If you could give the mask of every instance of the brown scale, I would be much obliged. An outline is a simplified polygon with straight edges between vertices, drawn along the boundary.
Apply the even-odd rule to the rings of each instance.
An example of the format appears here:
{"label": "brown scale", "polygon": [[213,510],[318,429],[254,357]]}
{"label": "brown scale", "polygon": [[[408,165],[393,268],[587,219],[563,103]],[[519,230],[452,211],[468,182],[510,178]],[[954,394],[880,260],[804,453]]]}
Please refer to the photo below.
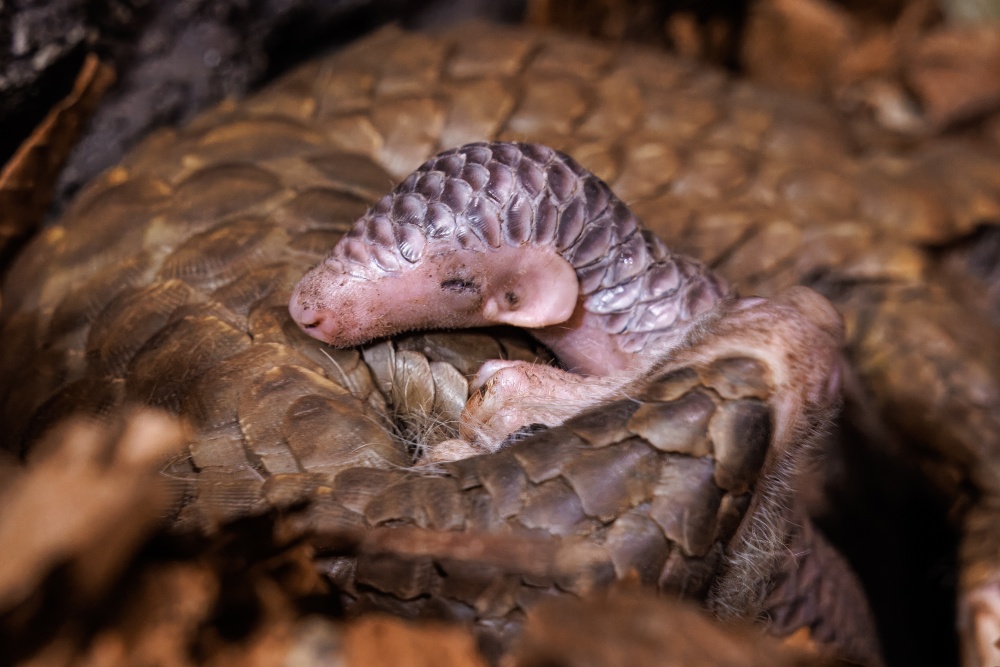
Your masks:
{"label": "brown scale", "polygon": [[[405,455],[378,424],[362,413],[360,402],[345,390],[321,376],[300,367],[286,365],[269,369],[251,380],[244,388],[238,399],[239,420],[249,449],[261,462],[263,468],[269,475],[313,469],[323,471],[357,465],[381,466],[406,464]],[[290,424],[303,419],[316,438],[311,438],[308,431],[292,436]],[[305,399],[321,399],[327,402],[319,406],[298,404]],[[330,449],[328,456],[324,456],[320,442]],[[332,430],[319,438],[316,430]],[[318,456],[312,451],[319,448]]]}
{"label": "brown scale", "polygon": [[[250,205],[264,201],[280,191],[280,182],[277,176],[269,171],[243,163],[230,163],[226,162],[193,172],[173,188],[174,199],[170,211],[171,219],[184,221],[185,228],[192,230],[205,229],[228,216],[246,210]],[[223,201],[214,196],[217,191],[227,191],[231,197]],[[186,233],[183,238],[189,238],[190,234]]]}
{"label": "brown scale", "polygon": [[244,219],[220,225],[188,239],[171,253],[163,262],[160,272],[162,279],[180,279],[195,287],[210,290],[231,281],[252,266],[256,267],[281,252],[287,244],[288,237],[284,230],[264,221],[251,219]]}
{"label": "brown scale", "polygon": [[259,117],[246,119],[236,118],[225,124],[212,126],[196,139],[203,150],[199,152],[200,158],[210,163],[223,163],[233,159],[240,160],[263,161],[273,157],[284,157],[311,153],[324,144],[322,135],[314,129],[305,126],[289,118],[275,117],[270,118]]}
{"label": "brown scale", "polygon": [[252,381],[271,368],[292,365],[310,367],[307,360],[294,353],[289,347],[271,343],[253,345],[240,353],[233,355],[199,376],[184,406],[184,411],[198,430],[209,432],[232,425],[239,425],[238,402],[239,396]]}
{"label": "brown scale", "polygon": [[127,289],[117,295],[101,312],[91,325],[87,348],[88,363],[93,371],[108,377],[124,377],[126,369],[139,349],[165,325],[176,309],[195,297],[192,289],[180,281],[170,280],[142,287]]}
{"label": "brown scale", "polygon": [[258,263],[250,263],[243,267],[243,271],[234,275],[230,281],[212,292],[211,299],[233,312],[246,317],[251,308],[265,301],[277,291],[283,291],[284,285],[294,279],[290,268],[284,261],[269,266]]}
{"label": "brown scale", "polygon": [[54,337],[78,335],[81,331],[85,332],[119,292],[148,279],[145,275],[149,262],[148,256],[133,257],[123,263],[96,273],[73,295],[64,299],[57,307],[49,324],[49,332]]}
{"label": "brown scale", "polygon": [[163,408],[176,413],[188,394],[190,385],[199,375],[213,366],[250,345],[249,337],[217,317],[210,315],[192,315],[174,319],[158,330],[133,356],[125,372],[127,393],[131,400]]}
{"label": "brown scale", "polygon": [[302,230],[316,231],[322,233],[336,233],[338,238],[350,228],[344,221],[353,221],[367,208],[367,201],[361,197],[342,192],[336,189],[314,188],[296,193],[293,199],[285,203],[271,217],[291,232],[296,234],[292,241],[301,243],[302,236],[309,237]]}
{"label": "brown scale", "polygon": [[[1000,361],[996,324],[960,290],[966,270],[941,278],[932,244],[955,242],[998,217],[997,157],[986,148],[945,141],[868,156],[836,114],[816,103],[758,89],[659,55],[519,30],[473,26],[435,37],[383,31],[293,75],[240,106],[240,128],[263,122],[277,136],[298,136],[287,150],[261,142],[200,143],[234,117],[223,109],[207,113],[191,130],[162,131],[85,189],[66,215],[38,237],[7,274],[3,294],[0,406],[8,449],[21,450],[72,409],[106,415],[128,396],[161,404],[204,423],[188,454],[166,470],[188,501],[176,515],[180,529],[217,529],[220,522],[313,498],[301,521],[333,544],[339,528],[368,528],[373,521],[452,524],[426,509],[411,517],[393,501],[395,492],[415,500],[413,508],[440,501],[439,484],[414,485],[412,470],[352,468],[336,473],[266,474],[232,420],[255,418],[240,410],[242,394],[274,367],[304,382],[301,395],[331,399],[330,382],[358,395],[351,420],[383,425],[385,400],[358,352],[328,351],[296,330],[270,293],[247,291],[259,304],[220,305],[215,315],[162,315],[164,324],[123,358],[125,379],[107,380],[107,368],[90,354],[106,345],[93,331],[124,294],[162,287],[163,258],[199,233],[241,218],[266,220],[291,236],[286,253],[249,266],[236,276],[285,261],[291,273],[322,260],[323,240],[301,234],[346,231],[366,206],[437,151],[478,139],[548,143],[596,171],[675,252],[693,254],[748,293],[772,295],[802,280],[828,291],[847,321],[850,365],[860,378],[861,397],[893,441],[961,507],[970,500],[996,498]],[[762,479],[775,465],[770,452],[731,457],[747,423],[761,433],[759,388],[772,386],[759,372],[737,373],[742,361],[682,371],[646,388],[647,420],[622,403],[538,437],[549,449],[518,444],[495,455],[449,464],[446,478],[458,480],[459,492],[445,507],[472,529],[522,530],[521,511],[530,500],[532,521],[560,533],[600,526],[559,543],[599,541],[598,581],[637,573],[643,583],[715,603],[742,546],[730,539],[754,512]],[[350,607],[382,607],[403,614],[449,611],[497,634],[511,633],[531,600],[574,587],[564,572],[526,575],[440,553],[410,558],[384,554],[356,559],[333,552],[325,562]],[[824,572],[832,570],[821,535],[791,530],[784,553],[815,552],[823,556],[795,567],[777,556],[756,561],[776,587],[767,607],[779,636],[807,626],[814,637],[858,656],[857,636],[870,637],[871,626],[832,602]],[[989,584],[997,568],[995,503],[981,502],[968,525],[956,511],[956,523],[970,528],[960,575],[962,596]],[[642,478],[633,487],[597,476],[583,454],[613,456],[620,446],[639,470],[682,460],[706,469],[690,479],[665,473],[666,487]],[[427,359],[452,362],[467,377],[482,360],[514,348],[488,334],[437,333],[426,340],[454,342]],[[685,417],[690,395],[709,397],[714,410],[687,448],[701,457],[657,449],[680,424],[650,432],[649,423]],[[283,431],[294,422],[277,410],[272,449],[294,459]],[[700,506],[683,516],[662,499],[667,488]],[[706,528],[686,524],[696,515],[716,527],[704,557]],[[276,349],[271,367],[252,354],[258,345]],[[195,286],[189,304],[207,304],[213,296]],[[209,397],[228,376],[240,387]],[[595,482],[611,490],[603,502],[591,491]],[[429,56],[408,63],[415,43]],[[143,311],[137,310],[129,330],[141,331]],[[961,628],[967,638],[975,634],[974,617]]]}

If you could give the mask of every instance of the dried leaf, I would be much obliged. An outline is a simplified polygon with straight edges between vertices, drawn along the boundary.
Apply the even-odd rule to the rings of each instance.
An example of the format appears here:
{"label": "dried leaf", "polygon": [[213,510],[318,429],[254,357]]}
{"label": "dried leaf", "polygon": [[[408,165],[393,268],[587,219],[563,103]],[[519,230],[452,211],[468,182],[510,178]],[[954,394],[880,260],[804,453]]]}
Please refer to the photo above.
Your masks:
{"label": "dried leaf", "polygon": [[19,148],[0,173],[0,267],[3,267],[19,243],[37,228],[51,200],[56,179],[79,134],[104,94],[114,81],[115,75],[111,66],[100,61],[96,55],[90,53],[81,68],[71,93],[54,107]]}

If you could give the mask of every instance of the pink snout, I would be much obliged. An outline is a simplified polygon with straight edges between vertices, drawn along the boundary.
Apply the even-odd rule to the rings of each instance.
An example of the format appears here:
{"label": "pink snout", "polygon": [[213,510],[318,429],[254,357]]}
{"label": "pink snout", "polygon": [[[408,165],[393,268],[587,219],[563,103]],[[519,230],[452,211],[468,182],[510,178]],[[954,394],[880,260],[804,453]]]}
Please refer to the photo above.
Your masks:
{"label": "pink snout", "polygon": [[330,342],[332,335],[333,323],[329,312],[303,305],[300,290],[295,290],[289,302],[289,311],[293,320],[306,334],[324,342]]}

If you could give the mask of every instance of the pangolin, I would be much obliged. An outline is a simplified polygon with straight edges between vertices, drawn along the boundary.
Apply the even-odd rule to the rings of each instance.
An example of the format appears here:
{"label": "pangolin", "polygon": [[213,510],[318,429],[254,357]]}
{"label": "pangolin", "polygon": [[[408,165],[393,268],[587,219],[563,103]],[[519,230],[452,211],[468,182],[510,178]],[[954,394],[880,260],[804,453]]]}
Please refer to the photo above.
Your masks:
{"label": "pangolin", "polygon": [[[478,374],[479,387],[466,410],[464,435],[478,438],[484,451],[494,451],[506,436],[533,424],[554,425],[575,412],[599,402],[695,341],[712,353],[758,357],[772,369],[779,392],[777,442],[802,433],[807,411],[827,411],[837,402],[839,370],[833,362],[842,343],[842,324],[834,308],[820,296],[802,287],[789,299],[803,306],[799,317],[775,310],[759,298],[729,303],[732,290],[724,280],[693,259],[671,253],[601,181],[569,156],[542,145],[504,142],[480,142],[448,150],[428,160],[364,214],[324,260],[298,283],[288,304],[292,317],[308,335],[343,348],[414,329],[476,327],[505,324],[525,327],[570,370],[589,379],[524,362],[490,362]],[[750,311],[747,333],[741,342],[720,342],[711,333],[711,320],[724,311]],[[804,321],[803,327],[768,324],[767,318]],[[807,331],[810,323],[828,333],[825,341]]]}
{"label": "pangolin", "polygon": [[[845,315],[850,360],[881,430],[868,431],[869,442],[893,443],[966,512],[952,515],[964,532],[960,587],[967,654],[988,664],[996,656],[994,622],[999,615],[996,502],[1000,440],[996,304],[976,280],[991,281],[990,228],[971,236],[974,227],[996,221],[1000,200],[994,151],[949,140],[899,148],[892,137],[858,135],[821,104],[770,92],[656,54],[519,29],[475,25],[438,36],[387,30],[284,78],[264,94],[214,109],[186,128],[161,132],[81,192],[75,203],[20,256],[5,278],[0,391],[7,447],[30,454],[37,435],[70,411],[104,415],[133,400],[185,415],[195,426],[187,455],[164,471],[183,492],[177,525],[216,528],[231,519],[309,499],[309,520],[317,526],[385,527],[405,524],[425,530],[545,534],[598,546],[615,574],[711,602],[727,564],[744,561],[743,582],[772,582],[787,598],[772,627],[783,633],[807,626],[824,642],[846,621],[817,604],[830,580],[806,577],[835,562],[828,547],[783,553],[789,560],[750,558],[734,535],[763,516],[746,480],[767,479],[780,459],[769,446],[733,447],[748,430],[782,443],[770,426],[781,405],[770,396],[773,366],[759,363],[762,349],[696,364],[703,341],[739,340],[740,322],[784,308],[793,323],[820,303],[803,291],[777,296],[796,282],[818,287]],[[384,191],[439,149],[482,139],[539,142],[562,149],[599,174],[673,248],[698,257],[745,291],[776,298],[765,304],[724,299],[686,339],[669,362],[619,386],[594,409],[491,454],[446,462],[432,475],[410,471],[407,452],[386,435],[385,404],[453,402],[483,359],[530,360],[535,353],[505,333],[404,336],[359,351],[333,349],[301,334],[286,314],[292,286]],[[477,563],[450,562],[437,552],[403,560],[334,558],[325,570],[351,604],[408,613],[453,614],[502,631],[537,597],[568,587],[566,582],[509,572],[474,586]],[[884,617],[923,621],[927,606],[899,603],[902,589],[895,560],[867,580],[883,590]],[[830,343],[830,332],[806,316],[807,329]],[[432,399],[413,390],[444,377]],[[894,645],[921,647],[908,627]],[[865,545],[867,562],[889,557]],[[940,257],[956,259],[942,276]],[[953,256],[948,243],[970,241]]]}
{"label": "pangolin", "polygon": [[658,355],[677,345],[728,291],[723,281],[687,258],[671,256],[662,242],[642,228],[630,210],[600,181],[569,157],[544,146],[498,142],[467,145],[441,154],[424,164],[362,217],[326,260],[300,282],[290,301],[291,315],[308,334],[337,346],[347,346],[417,328],[453,328],[506,324],[524,327],[549,347],[569,370],[599,377],[582,387],[577,376],[493,361],[478,374],[483,389],[474,398],[481,418],[484,406],[506,403],[501,395],[485,400],[487,387],[517,393],[519,402],[491,415],[492,429],[476,429],[486,449],[495,449],[502,437],[532,421],[520,406],[536,405],[547,415],[534,415],[547,424],[560,421],[551,413],[571,414],[649,368]]}

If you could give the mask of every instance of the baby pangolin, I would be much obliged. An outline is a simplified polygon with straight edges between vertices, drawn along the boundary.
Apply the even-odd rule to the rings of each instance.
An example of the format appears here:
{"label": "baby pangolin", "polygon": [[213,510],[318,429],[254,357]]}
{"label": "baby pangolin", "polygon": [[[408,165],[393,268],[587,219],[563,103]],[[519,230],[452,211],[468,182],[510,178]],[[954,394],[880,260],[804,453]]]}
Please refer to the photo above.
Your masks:
{"label": "baby pangolin", "polygon": [[777,428],[792,428],[806,405],[830,406],[837,395],[836,353],[841,336],[839,316],[823,298],[804,288],[795,288],[775,301],[735,298],[725,281],[694,260],[671,253],[601,181],[565,154],[537,144],[496,142],[471,144],[443,152],[426,162],[364,214],[324,261],[300,280],[290,300],[290,314],[307,334],[340,348],[414,329],[471,327],[505,324],[523,327],[551,350],[567,370],[497,360],[482,367],[463,419],[462,435],[476,444],[457,455],[496,450],[508,435],[529,424],[556,425],[583,408],[598,403],[655,367],[679,358],[681,349],[705,358],[737,353],[763,359],[774,374]]}

